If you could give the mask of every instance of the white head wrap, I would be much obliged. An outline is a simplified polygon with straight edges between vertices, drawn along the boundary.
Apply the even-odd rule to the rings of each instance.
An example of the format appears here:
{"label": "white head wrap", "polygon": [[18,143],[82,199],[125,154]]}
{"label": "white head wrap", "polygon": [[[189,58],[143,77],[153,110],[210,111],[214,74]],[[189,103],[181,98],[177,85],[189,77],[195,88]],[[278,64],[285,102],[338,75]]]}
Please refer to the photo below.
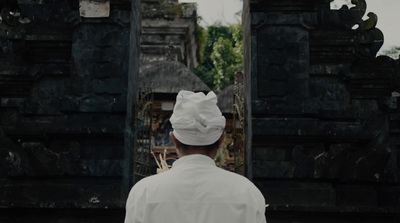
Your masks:
{"label": "white head wrap", "polygon": [[170,121],[174,130],[173,131],[174,136],[183,144],[197,146],[210,145],[216,142],[222,134],[224,130],[226,120],[217,106],[217,97],[213,91],[209,92],[206,96],[203,92],[195,93],[190,91],[182,90],[178,93],[175,106]]}

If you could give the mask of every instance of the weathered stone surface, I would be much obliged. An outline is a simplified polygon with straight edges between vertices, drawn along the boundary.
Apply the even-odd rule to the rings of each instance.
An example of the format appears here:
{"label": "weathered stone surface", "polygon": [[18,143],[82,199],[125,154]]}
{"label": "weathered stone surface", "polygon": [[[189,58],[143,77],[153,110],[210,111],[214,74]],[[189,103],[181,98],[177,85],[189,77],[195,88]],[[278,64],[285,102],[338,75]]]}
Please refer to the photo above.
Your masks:
{"label": "weathered stone surface", "polygon": [[400,188],[395,186],[387,185],[389,186],[382,186],[378,188],[378,205],[382,207],[399,207],[400,205]]}
{"label": "weathered stone surface", "polygon": [[140,60],[145,63],[168,60],[179,61],[191,70],[198,66],[200,57],[198,59],[199,51],[198,44],[195,36],[197,31],[196,25],[197,23],[197,12],[195,3],[179,3],[175,1],[160,1],[141,1],[141,7],[143,16],[141,22],[142,27],[140,39],[141,43],[140,50]]}
{"label": "weathered stone surface", "polygon": [[[139,55],[130,57],[130,52],[134,55],[139,52],[139,45],[131,44],[130,39],[136,39],[139,44],[140,16],[140,2],[123,0],[111,1],[110,17],[89,19],[79,17],[79,1],[40,1],[22,0],[0,3],[1,16],[0,31],[0,124],[0,212],[5,208],[45,208],[52,210],[59,208],[123,208],[128,191],[132,184],[132,167],[128,163],[134,158],[124,150],[133,150],[135,135],[133,131],[126,139],[129,146],[125,147],[124,135],[127,122],[133,124],[133,116],[127,117],[127,108],[128,82],[131,89],[129,100],[133,103],[137,96],[134,92],[138,89]],[[9,10],[21,10],[18,16]],[[10,222],[8,218],[1,217],[1,221]],[[128,66],[135,67],[128,73]],[[131,8],[135,9],[131,20]],[[135,107],[130,106],[130,115]]]}
{"label": "weathered stone surface", "polygon": [[288,161],[253,161],[252,165],[254,169],[253,176],[257,178],[259,177],[266,178],[292,178],[294,175],[294,170],[296,166],[295,163]]}
{"label": "weathered stone surface", "polygon": [[98,66],[94,67],[93,72],[94,77],[99,79],[110,78],[121,78],[121,74],[123,73],[124,65],[118,62],[106,62],[104,63],[99,63]]}
{"label": "weathered stone surface", "polygon": [[0,134],[1,138],[0,143],[0,157],[1,161],[0,162],[1,166],[0,171],[0,177],[11,176],[29,175],[33,174],[33,169],[30,163],[29,158],[22,148],[14,142],[5,134],[4,130],[0,128]]}
{"label": "weathered stone surface", "polygon": [[4,195],[5,200],[4,205],[9,206],[7,207],[24,206],[35,206],[39,204],[40,200],[40,187],[34,186],[30,183],[26,183],[23,185],[12,185],[14,184],[8,185],[6,184],[4,187]]}
{"label": "weathered stone surface", "polygon": [[253,147],[253,152],[254,160],[267,161],[287,161],[291,160],[291,153],[292,147],[288,145],[289,146],[277,145],[279,146],[274,146],[274,144],[270,143],[264,147],[256,146]]}
{"label": "weathered stone surface", "polygon": [[21,15],[30,19],[33,25],[43,24],[44,24],[49,28],[56,29],[60,29],[70,25],[70,24],[79,19],[79,15],[78,11],[74,10],[75,5],[68,2],[59,1],[52,4],[45,4],[38,2],[33,2],[28,0],[26,1],[20,1],[18,6],[21,10]]}
{"label": "weathered stone surface", "polygon": [[315,119],[301,118],[303,119],[287,118],[265,118],[263,119],[254,119],[253,122],[254,135],[288,135],[292,136],[301,135],[313,135],[318,133],[322,131],[321,127],[319,124],[319,120]]}
{"label": "weathered stone surface", "polygon": [[14,209],[0,210],[0,221],[5,222],[22,223],[28,221],[32,223],[50,223],[56,221],[66,223],[95,223],[118,222],[123,222],[125,215],[125,209],[114,209],[110,207],[105,208],[91,209],[90,208],[84,209],[59,209],[51,208],[49,204],[49,207],[45,208],[45,207],[38,209],[34,208],[25,210],[22,214],[19,208]]}
{"label": "weathered stone surface", "polygon": [[5,195],[6,205],[10,207],[28,207],[32,208],[36,207],[45,208],[67,208],[76,207],[78,202],[84,208],[103,208],[109,206],[110,208],[118,206],[120,202],[118,198],[120,190],[119,180],[115,180],[109,179],[105,181],[104,179],[97,179],[87,180],[77,179],[73,182],[64,181],[54,178],[55,179],[49,178],[46,182],[34,181],[35,180],[28,181],[14,180],[8,181],[5,185]]}
{"label": "weathered stone surface", "polygon": [[323,153],[316,157],[316,173],[317,177],[328,178],[332,178],[334,179],[338,177],[341,169],[342,167],[343,158],[350,148],[350,144],[334,144],[330,146],[329,151]]}
{"label": "weathered stone surface", "polygon": [[[397,99],[392,97],[392,93],[398,89],[399,70],[399,61],[384,56],[376,57],[377,50],[382,46],[383,35],[376,27],[377,15],[367,11],[367,5],[365,0],[351,1],[354,5],[350,8],[345,6],[338,10],[330,10],[330,0],[295,1],[291,0],[275,1],[244,1],[243,21],[245,57],[245,82],[247,111],[251,113],[247,115],[246,147],[252,149],[248,153],[248,176],[252,178],[266,196],[266,200],[272,199],[275,203],[271,212],[283,210],[291,214],[306,211],[312,215],[329,212],[336,216],[345,212],[344,216],[335,218],[332,222],[343,222],[350,213],[362,213],[371,217],[369,222],[379,222],[380,213],[389,213],[393,216],[399,213],[398,208],[388,208],[390,203],[397,207],[398,203],[393,199],[389,199],[390,192],[397,198],[397,187],[392,184],[399,181],[399,131]],[[330,200],[326,194],[313,191],[315,181],[330,184]],[[294,189],[285,185],[294,181],[305,186],[300,189]],[[283,216],[277,222],[298,222],[298,218],[289,219]],[[316,196],[311,199],[300,196],[305,191]],[[319,198],[330,202],[328,207],[317,202]],[[380,194],[387,186],[392,186],[389,192]],[[380,196],[384,207],[380,208]],[[272,184],[280,185],[274,188]]]}
{"label": "weathered stone surface", "polygon": [[286,82],[291,82],[293,78],[306,77],[307,66],[305,66],[305,62],[307,62],[307,46],[308,34],[301,29],[293,28],[285,28],[269,26],[266,28],[261,27],[257,34],[258,41],[257,50],[260,54],[258,61],[259,66],[257,67],[258,79],[258,93],[259,97],[274,96],[283,97],[287,95],[292,95],[295,91],[297,96],[304,94],[307,94],[307,89],[291,89],[292,86],[298,87],[300,85],[291,85]]}
{"label": "weathered stone surface", "polygon": [[369,215],[364,214],[361,209],[351,208],[347,207],[343,207],[339,212],[329,211],[325,212],[321,215],[315,214],[314,210],[318,208],[325,209],[330,209],[322,206],[316,207],[307,207],[293,208],[297,211],[291,211],[285,206],[273,206],[267,209],[268,216],[267,220],[271,222],[282,223],[292,222],[301,223],[318,223],[322,221],[328,223],[347,222],[345,223],[355,222],[372,223],[381,222],[396,223],[399,219],[397,214],[383,209],[378,210],[373,208],[368,208],[368,213],[372,213]]}
{"label": "weathered stone surface", "polygon": [[377,193],[376,189],[372,186],[352,185],[338,185],[336,186],[337,198],[337,205],[340,206],[377,206]]}
{"label": "weathered stone surface", "polygon": [[84,140],[80,142],[76,141],[74,142],[64,141],[52,142],[48,148],[43,142],[38,141],[34,142],[23,142],[19,145],[14,145],[15,149],[6,149],[7,147],[0,150],[2,155],[2,171],[0,172],[2,176],[61,176],[65,175],[84,176],[113,176],[118,177],[122,175],[123,162],[120,160],[123,159],[122,144],[115,143],[110,140]]}
{"label": "weathered stone surface", "polygon": [[302,145],[295,145],[292,151],[292,156],[293,160],[296,164],[296,167],[294,171],[294,177],[309,178],[314,178],[315,176],[315,161],[314,157],[309,154],[306,154]]}
{"label": "weathered stone surface", "polygon": [[277,204],[289,207],[293,205],[306,206],[316,206],[331,207],[336,205],[336,193],[332,185],[328,183],[302,183],[285,181],[279,182],[272,182],[256,181],[255,183],[258,188],[262,191],[266,199],[266,203],[272,205],[277,205]]}

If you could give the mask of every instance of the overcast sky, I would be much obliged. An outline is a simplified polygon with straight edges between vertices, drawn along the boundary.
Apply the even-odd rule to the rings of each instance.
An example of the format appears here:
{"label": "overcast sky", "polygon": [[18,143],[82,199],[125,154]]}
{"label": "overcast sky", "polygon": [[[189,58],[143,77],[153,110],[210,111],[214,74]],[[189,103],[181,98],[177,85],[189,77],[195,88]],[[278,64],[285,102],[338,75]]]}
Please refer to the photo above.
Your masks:
{"label": "overcast sky", "polygon": [[[400,46],[400,0],[367,0],[367,12],[373,12],[378,15],[378,22],[377,27],[384,33],[385,41],[384,45],[381,49],[387,49],[393,46]],[[207,26],[212,25],[218,22],[222,24],[235,24],[239,22],[241,18],[236,16],[235,13],[241,11],[243,2],[240,0],[179,0],[179,2],[196,2],[198,9],[198,15],[202,17],[201,26]],[[347,0],[336,0],[334,3],[341,5]]]}

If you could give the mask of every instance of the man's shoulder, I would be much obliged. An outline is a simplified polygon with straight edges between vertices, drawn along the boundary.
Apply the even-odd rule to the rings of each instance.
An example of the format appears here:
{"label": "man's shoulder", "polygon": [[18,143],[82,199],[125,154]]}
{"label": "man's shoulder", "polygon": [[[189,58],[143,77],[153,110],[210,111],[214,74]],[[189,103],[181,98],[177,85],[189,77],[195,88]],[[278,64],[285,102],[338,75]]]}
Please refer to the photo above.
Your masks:
{"label": "man's shoulder", "polygon": [[246,186],[251,188],[256,189],[256,186],[253,184],[254,183],[244,176],[237,173],[219,168],[217,169],[219,169],[218,173],[221,180],[228,182],[232,184],[236,184],[239,187]]}
{"label": "man's shoulder", "polygon": [[135,187],[145,186],[152,185],[156,183],[164,180],[169,177],[166,175],[169,175],[168,171],[158,174],[151,175],[144,178],[138,181],[134,186]]}
{"label": "man's shoulder", "polygon": [[265,203],[264,198],[261,192],[255,184],[250,180],[244,176],[241,175],[237,173],[221,169],[218,177],[220,178],[219,183],[220,181],[223,186],[226,191],[226,192],[230,192],[234,191],[235,195],[238,199],[241,199],[250,203],[254,202],[262,204]]}
{"label": "man's shoulder", "polygon": [[217,168],[219,173],[220,174],[235,180],[247,182],[250,182],[250,180],[244,176],[239,174],[238,173],[227,170],[221,168]]}

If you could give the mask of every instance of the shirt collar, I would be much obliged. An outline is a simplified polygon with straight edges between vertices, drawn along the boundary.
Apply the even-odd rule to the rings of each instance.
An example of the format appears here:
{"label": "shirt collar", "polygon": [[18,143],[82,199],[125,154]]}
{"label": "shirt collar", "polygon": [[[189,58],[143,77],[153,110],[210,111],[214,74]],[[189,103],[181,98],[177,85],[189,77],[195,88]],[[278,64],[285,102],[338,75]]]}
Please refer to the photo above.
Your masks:
{"label": "shirt collar", "polygon": [[215,166],[215,161],[208,156],[200,154],[193,154],[191,155],[186,155],[182,157],[181,157],[173,163],[173,168],[181,166],[188,164],[192,165]]}

